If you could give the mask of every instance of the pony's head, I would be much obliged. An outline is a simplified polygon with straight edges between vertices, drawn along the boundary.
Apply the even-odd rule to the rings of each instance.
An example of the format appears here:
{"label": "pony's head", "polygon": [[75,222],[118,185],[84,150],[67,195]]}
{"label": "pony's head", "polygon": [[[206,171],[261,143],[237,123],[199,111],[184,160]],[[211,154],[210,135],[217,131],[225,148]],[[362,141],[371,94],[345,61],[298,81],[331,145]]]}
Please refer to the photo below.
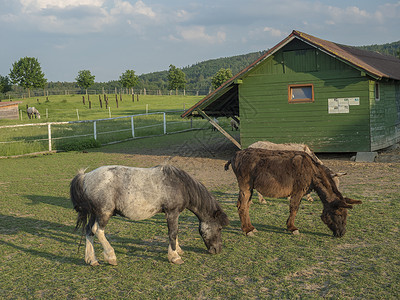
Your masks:
{"label": "pony's head", "polygon": [[37,111],[36,115],[39,120],[40,118],[40,113],[38,112]]}
{"label": "pony's head", "polygon": [[342,199],[338,199],[332,202],[327,206],[325,207],[321,216],[322,221],[329,227],[335,237],[341,237],[345,234],[346,230],[347,216],[347,209],[351,209],[353,207],[352,204],[360,204],[363,202],[347,198]]}
{"label": "pony's head", "polygon": [[222,227],[226,226],[230,223],[227,216],[220,208],[214,213],[214,217],[209,220],[205,221],[200,221],[199,231],[208,250],[212,254],[217,254],[221,252],[222,248],[222,242],[221,233]]}

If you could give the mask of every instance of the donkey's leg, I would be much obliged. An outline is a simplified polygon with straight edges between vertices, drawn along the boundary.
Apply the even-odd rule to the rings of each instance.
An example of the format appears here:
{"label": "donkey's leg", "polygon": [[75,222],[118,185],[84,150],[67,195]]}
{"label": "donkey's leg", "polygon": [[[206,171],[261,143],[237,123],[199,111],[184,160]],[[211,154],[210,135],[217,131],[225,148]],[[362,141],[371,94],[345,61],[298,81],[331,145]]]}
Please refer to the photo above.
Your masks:
{"label": "donkey's leg", "polygon": [[92,228],[94,224],[95,218],[96,217],[91,217],[86,227],[86,240],[85,257],[85,261],[86,263],[92,265],[90,266],[95,266],[99,265],[98,261],[95,254],[94,247],[94,235],[92,231]]}
{"label": "donkey's leg", "polygon": [[252,235],[257,231],[253,225],[251,223],[249,214],[249,210],[252,193],[252,190],[246,189],[240,189],[237,204],[238,212],[241,222],[241,227],[244,234],[248,235]]}
{"label": "donkey's leg", "polygon": [[166,214],[168,229],[169,239],[168,256],[168,260],[172,263],[177,264],[181,264],[185,262],[182,259],[179,254],[182,254],[183,252],[179,246],[177,237],[178,231],[178,224],[179,212],[167,212]]}
{"label": "donkey's leg", "polygon": [[299,234],[299,231],[297,227],[295,227],[294,222],[295,222],[295,218],[299,208],[302,196],[302,194],[298,194],[300,193],[293,195],[290,198],[290,212],[289,216],[287,220],[287,230],[292,232],[294,234]]}
{"label": "donkey's leg", "polygon": [[[92,229],[95,234],[99,240],[103,247],[103,252],[104,258],[109,264],[113,265],[117,265],[117,262],[115,253],[113,248],[108,241],[105,236],[104,231],[105,225],[101,226],[100,226],[98,221],[96,221]],[[108,216],[107,220],[102,222],[106,224],[109,218]]]}
{"label": "donkey's leg", "polygon": [[261,193],[257,191],[259,202],[259,203],[264,204],[268,203],[267,202],[263,197]]}

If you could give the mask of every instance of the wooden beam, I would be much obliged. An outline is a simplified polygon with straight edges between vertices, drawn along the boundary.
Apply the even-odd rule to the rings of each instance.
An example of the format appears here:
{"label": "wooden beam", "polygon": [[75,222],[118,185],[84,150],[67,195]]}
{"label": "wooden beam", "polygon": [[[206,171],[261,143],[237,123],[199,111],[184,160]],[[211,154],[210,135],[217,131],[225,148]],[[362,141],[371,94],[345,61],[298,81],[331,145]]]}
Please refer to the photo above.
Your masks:
{"label": "wooden beam", "polygon": [[197,109],[197,112],[210,122],[212,126],[213,126],[219,131],[233,143],[240,149],[242,149],[240,143],[237,141],[228,133],[212,119],[203,111],[199,109]]}

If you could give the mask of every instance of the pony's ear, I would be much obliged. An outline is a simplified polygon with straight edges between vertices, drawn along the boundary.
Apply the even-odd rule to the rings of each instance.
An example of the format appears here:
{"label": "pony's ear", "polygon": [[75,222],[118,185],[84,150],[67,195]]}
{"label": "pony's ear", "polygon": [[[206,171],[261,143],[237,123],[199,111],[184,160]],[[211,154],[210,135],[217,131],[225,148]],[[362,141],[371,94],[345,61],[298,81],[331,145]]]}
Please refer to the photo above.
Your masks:
{"label": "pony's ear", "polygon": [[358,200],[356,200],[348,198],[345,197],[344,199],[346,203],[351,204],[362,204],[362,201]]}
{"label": "pony's ear", "polygon": [[218,220],[221,226],[224,226],[222,227],[229,225],[229,220],[227,216],[221,209],[217,209],[214,214],[214,218]]}

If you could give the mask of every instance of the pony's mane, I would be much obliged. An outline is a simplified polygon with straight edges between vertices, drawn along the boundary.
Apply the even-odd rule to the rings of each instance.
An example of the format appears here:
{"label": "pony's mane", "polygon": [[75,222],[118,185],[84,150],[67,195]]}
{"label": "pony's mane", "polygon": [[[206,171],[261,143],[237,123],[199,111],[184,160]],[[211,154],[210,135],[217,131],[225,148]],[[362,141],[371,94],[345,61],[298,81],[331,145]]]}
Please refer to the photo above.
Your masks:
{"label": "pony's mane", "polygon": [[227,225],[227,217],[221,208],[219,204],[212,195],[203,184],[194,178],[186,172],[174,166],[170,165],[162,165],[161,168],[165,176],[175,183],[178,182],[180,183],[180,190],[185,198],[189,199],[190,206],[196,208],[200,212],[205,215],[211,216],[219,221],[222,226]]}

